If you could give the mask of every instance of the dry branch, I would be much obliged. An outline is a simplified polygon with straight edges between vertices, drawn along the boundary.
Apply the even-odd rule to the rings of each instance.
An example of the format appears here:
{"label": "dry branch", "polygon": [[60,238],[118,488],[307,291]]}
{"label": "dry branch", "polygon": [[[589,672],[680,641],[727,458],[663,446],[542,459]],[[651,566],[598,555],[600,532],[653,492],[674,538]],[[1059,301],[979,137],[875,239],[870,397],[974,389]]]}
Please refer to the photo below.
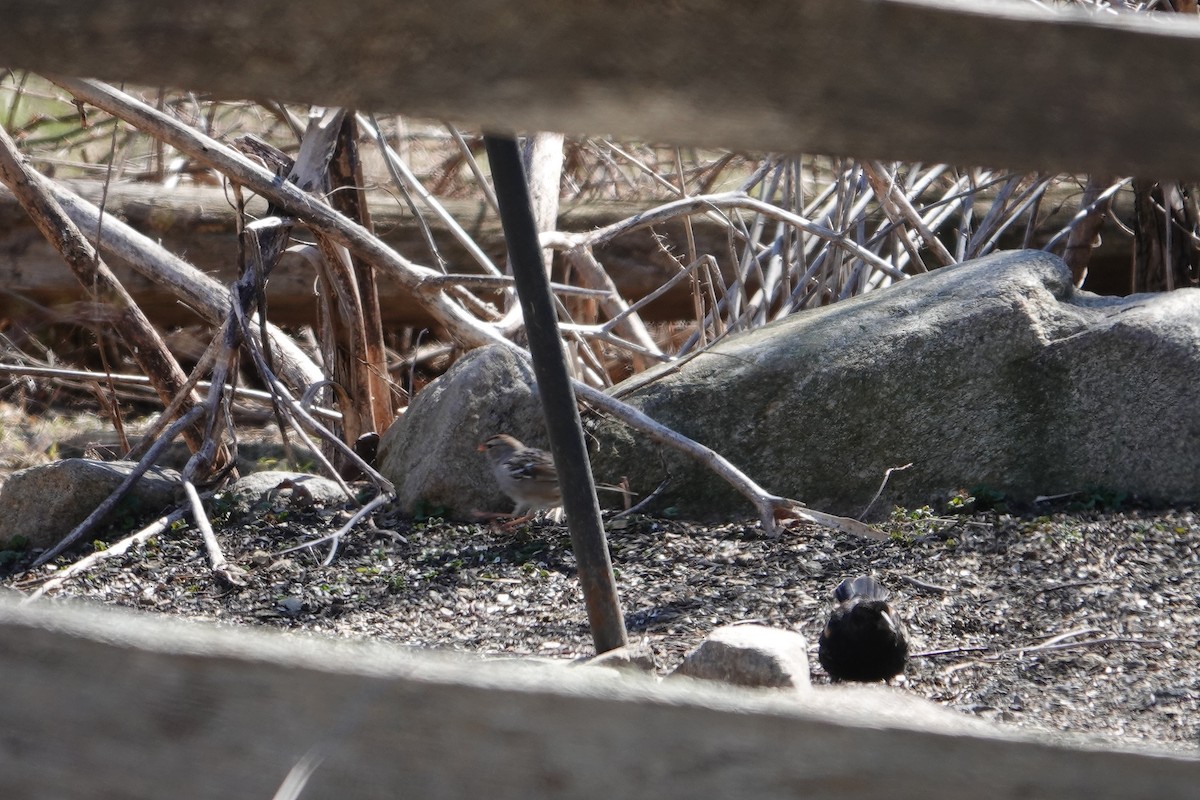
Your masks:
{"label": "dry branch", "polygon": [[770,535],[777,536],[781,534],[781,523],[791,518],[812,522],[850,534],[873,539],[886,539],[885,535],[859,521],[810,509],[797,501],[775,495],[763,489],[726,459],[707,447],[663,426],[633,407],[625,404],[598,390],[577,382],[574,389],[582,400],[596,409],[612,416],[651,439],[683,452],[708,467],[737,490],[755,506],[764,530]]}
{"label": "dry branch", "polygon": [[358,255],[408,288],[435,318],[457,339],[470,347],[502,340],[498,333],[469,314],[441,288],[425,285],[423,279],[440,273],[410,261],[385,245],[363,228],[292,184],[283,181],[224,145],[182,124],[151,107],[100,82],[66,78],[54,78],[55,82],[80,99],[124,120],[227,176],[231,180],[261,195],[305,222],[315,231],[323,234]]}
{"label": "dry branch", "polygon": [[[399,255],[358,225],[288,182],[283,182],[229,148],[181,124],[141,102],[96,81],[58,78],[54,81],[81,99],[129,122],[228,176],[232,180],[258,193],[396,279],[413,292],[454,337],[471,347],[495,342],[525,353],[523,349],[501,336],[495,328],[471,315],[437,285],[424,282],[439,275]],[[753,502],[766,531],[777,535],[780,520],[789,518],[805,519],[861,536],[878,537],[877,533],[863,523],[804,508],[801,503],[766,492],[720,455],[664,427],[634,409],[580,382],[575,388],[590,405],[620,419],[638,431],[701,460]],[[740,193],[681,200],[581,239],[567,240],[567,246],[593,245],[622,231],[646,226],[683,212],[697,213],[720,208],[742,208],[752,210],[835,243],[873,268],[898,277],[904,276],[879,257],[825,227]],[[556,235],[549,235],[548,247],[562,240]]]}
{"label": "dry branch", "polygon": [[[873,191],[880,202],[885,212],[894,224],[908,224],[917,232],[924,243],[934,254],[940,266],[947,266],[957,262],[954,258],[937,238],[904,195],[898,191],[893,175],[889,175],[884,165],[878,162],[865,161],[863,167]],[[903,241],[908,241],[906,236]]]}
{"label": "dry branch", "polygon": [[896,279],[905,279],[906,275],[886,261],[835,230],[740,192],[693,197],[665,204],[625,220],[589,233],[572,234],[557,232],[545,235],[542,242],[547,246],[562,249],[577,247],[596,247],[628,232],[661,223],[680,215],[702,213],[712,210],[729,210],[736,209],[751,210],[794,227],[844,249],[873,268]]}
{"label": "dry branch", "polygon": [[[167,286],[179,298],[211,324],[220,325],[231,303],[230,293],[226,287],[112,215],[105,215],[100,246],[105,250],[120,256],[149,278]],[[268,324],[267,329],[273,351],[280,360],[280,369],[290,385],[301,389],[322,379],[321,371],[290,337],[274,325]],[[84,233],[95,243],[101,215],[97,207],[57,183],[49,182],[49,190]]]}
{"label": "dry branch", "polygon": [[1077,288],[1082,285],[1088,271],[1088,265],[1099,234],[1099,230],[1111,206],[1111,194],[1104,190],[1112,187],[1113,181],[1108,177],[1089,176],[1080,204],[1081,208],[1079,222],[1071,226],[1062,257],[1071,270],[1074,284]]}
{"label": "dry branch", "polygon": [[[163,405],[168,405],[180,394],[187,382],[187,376],[145,316],[53,196],[44,178],[24,164],[9,134],[0,127],[0,178],[16,196],[43,235],[63,257],[85,290],[114,312],[113,327],[126,343],[131,354],[153,384]],[[203,441],[202,432],[195,427],[182,431],[192,451],[199,449]],[[181,398],[180,413],[185,416],[198,400],[190,394]],[[228,452],[222,452],[222,462],[228,461]]]}

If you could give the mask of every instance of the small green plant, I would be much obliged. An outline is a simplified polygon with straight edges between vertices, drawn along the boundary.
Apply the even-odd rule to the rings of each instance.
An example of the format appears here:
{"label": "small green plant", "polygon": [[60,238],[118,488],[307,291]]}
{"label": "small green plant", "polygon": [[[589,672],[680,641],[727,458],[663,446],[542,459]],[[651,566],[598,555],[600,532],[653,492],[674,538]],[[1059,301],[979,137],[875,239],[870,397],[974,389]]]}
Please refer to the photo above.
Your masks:
{"label": "small green plant", "polygon": [[905,544],[911,544],[918,539],[929,536],[936,536],[949,520],[938,517],[930,506],[927,505],[910,509],[894,507],[886,527],[890,539]]}
{"label": "small green plant", "polygon": [[236,500],[231,493],[219,493],[213,497],[209,503],[208,508],[210,518],[214,523],[223,522],[229,518],[233,513],[237,504]]}
{"label": "small green plant", "polygon": [[23,552],[29,548],[29,538],[23,535],[17,534],[7,540],[4,545],[0,550],[8,551]]}
{"label": "small green plant", "polygon": [[947,500],[946,505],[948,512],[958,514],[967,514],[972,513],[976,504],[976,497],[963,489],[956,492]]}
{"label": "small green plant", "polygon": [[1064,545],[1067,544],[1077,544],[1083,541],[1084,537],[1080,529],[1063,525],[1051,525],[1042,531],[1044,540],[1049,543]]}
{"label": "small green plant", "polygon": [[979,485],[971,488],[970,494],[974,499],[976,511],[995,511],[1003,514],[1008,511],[1008,500],[1006,495],[1003,491],[984,485]]}
{"label": "small green plant", "polygon": [[0,551],[0,569],[7,569],[19,561],[29,546],[29,541],[28,537],[21,535],[15,535],[8,540]]}
{"label": "small green plant", "polygon": [[449,511],[445,506],[438,504],[431,504],[421,500],[416,503],[413,510],[413,517],[415,521],[425,523],[429,525],[439,525],[444,524],[444,518],[448,515]]}
{"label": "small green plant", "polygon": [[1098,486],[1089,486],[1082,491],[1071,505],[1073,510],[1084,511],[1119,511],[1127,504],[1129,497],[1125,492]]}

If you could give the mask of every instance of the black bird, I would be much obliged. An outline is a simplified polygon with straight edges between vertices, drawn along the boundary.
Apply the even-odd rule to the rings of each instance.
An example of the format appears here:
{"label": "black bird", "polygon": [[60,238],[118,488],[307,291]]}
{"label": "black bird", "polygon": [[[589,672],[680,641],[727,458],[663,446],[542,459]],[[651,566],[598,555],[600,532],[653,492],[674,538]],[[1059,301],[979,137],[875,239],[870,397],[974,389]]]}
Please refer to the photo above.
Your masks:
{"label": "black bird", "polygon": [[873,682],[890,679],[903,672],[907,658],[908,646],[904,628],[888,602],[890,594],[876,579],[866,576],[842,580],[834,591],[835,607],[819,638],[818,661],[834,681]]}

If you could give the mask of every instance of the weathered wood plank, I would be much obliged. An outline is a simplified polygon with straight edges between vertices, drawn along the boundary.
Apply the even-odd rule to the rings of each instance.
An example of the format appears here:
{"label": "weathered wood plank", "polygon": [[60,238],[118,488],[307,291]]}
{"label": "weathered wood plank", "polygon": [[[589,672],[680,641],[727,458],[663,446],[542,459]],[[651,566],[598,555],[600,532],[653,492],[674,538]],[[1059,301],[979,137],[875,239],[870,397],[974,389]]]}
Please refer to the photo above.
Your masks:
{"label": "weathered wood plank", "polygon": [[6,798],[268,798],[294,764],[315,747],[323,758],[303,798],[426,798],[651,797],[667,800],[700,797],[937,800],[941,798],[1192,798],[1200,781],[1200,761],[1160,755],[1106,752],[1078,743],[1033,737],[989,726],[887,690],[815,690],[800,699],[705,686],[617,679],[609,674],[540,665],[476,664],[396,648],[223,629],[97,608],[44,606],[26,609],[0,600],[0,766]]}
{"label": "weathered wood plank", "polygon": [[340,0],[209,0],[184,6],[152,0],[0,0],[0,53],[6,66],[210,90],[230,97],[265,96],[461,119],[499,128],[603,132],[741,149],[792,150],[895,159],[1157,176],[1200,177],[1200,164],[1194,156],[1194,131],[1200,128],[1200,87],[1186,67],[1200,54],[1200,22],[1168,14],[1152,20],[1124,15],[1053,14],[1028,3],[1003,0],[792,0],[742,6],[713,0],[621,0],[565,5],[554,0],[511,0],[500,11],[488,0],[395,3],[391,0],[358,0],[351,14]]}

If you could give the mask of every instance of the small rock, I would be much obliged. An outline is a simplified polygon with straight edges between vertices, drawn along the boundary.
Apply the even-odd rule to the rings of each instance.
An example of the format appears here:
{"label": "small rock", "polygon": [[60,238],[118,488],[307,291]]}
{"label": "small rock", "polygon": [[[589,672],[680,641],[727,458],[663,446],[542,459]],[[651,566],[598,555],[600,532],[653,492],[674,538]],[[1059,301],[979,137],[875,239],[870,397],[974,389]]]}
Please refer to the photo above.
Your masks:
{"label": "small rock", "polygon": [[697,648],[690,652],[669,677],[681,676],[726,682],[737,686],[807,689],[810,685],[807,641],[800,633],[759,625],[726,625],[715,630]]}
{"label": "small rock", "polygon": [[305,508],[315,505],[329,506],[342,504],[349,499],[337,482],[317,475],[284,471],[265,471],[247,475],[238,479],[226,490],[225,494],[252,506],[262,502],[285,501],[294,506]]}
{"label": "small rock", "polygon": [[301,599],[293,596],[294,597],[287,597],[280,601],[278,605],[283,613],[292,616],[298,615],[302,611],[304,603]]}

